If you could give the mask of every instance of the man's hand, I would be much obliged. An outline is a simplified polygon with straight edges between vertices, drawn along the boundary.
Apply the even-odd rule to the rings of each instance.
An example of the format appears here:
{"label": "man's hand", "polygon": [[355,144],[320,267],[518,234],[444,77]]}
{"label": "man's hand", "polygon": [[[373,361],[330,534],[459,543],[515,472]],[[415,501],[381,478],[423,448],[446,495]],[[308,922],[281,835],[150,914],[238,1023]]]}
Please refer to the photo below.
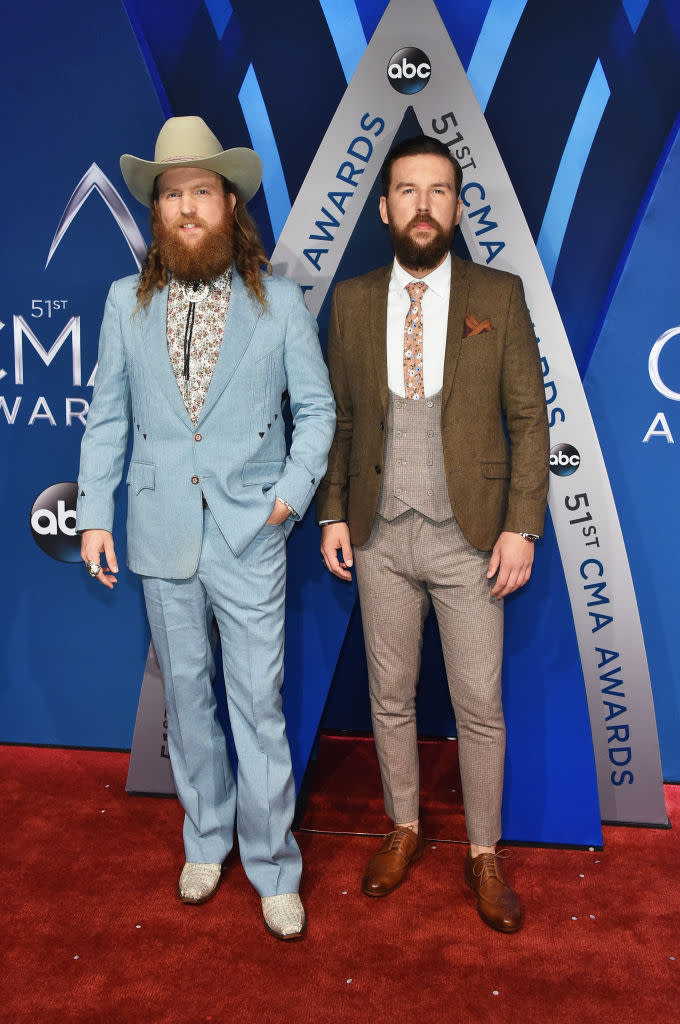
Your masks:
{"label": "man's hand", "polygon": [[[344,521],[325,525],[321,527],[321,554],[326,567],[339,578],[345,580],[351,580],[352,576],[349,569],[353,564],[352,550],[348,525]],[[341,560],[338,559],[338,549],[342,549]]]}
{"label": "man's hand", "polygon": [[289,509],[281,499],[277,497],[272,512],[267,520],[267,524],[278,525],[284,522],[289,517],[290,513]]}
{"label": "man's hand", "polygon": [[[101,571],[94,578],[111,590],[118,579],[114,574],[118,572],[118,566],[111,532],[98,529],[90,529],[82,531],[81,538],[81,556],[84,562],[94,562],[102,565]],[[105,558],[106,566],[102,562],[102,553]]]}
{"label": "man's hand", "polygon": [[517,533],[504,531],[500,535],[493,549],[486,578],[490,579],[498,572],[497,578],[491,591],[491,595],[498,598],[502,598],[510,594],[526,583],[530,577],[534,554],[534,543],[527,540]]}

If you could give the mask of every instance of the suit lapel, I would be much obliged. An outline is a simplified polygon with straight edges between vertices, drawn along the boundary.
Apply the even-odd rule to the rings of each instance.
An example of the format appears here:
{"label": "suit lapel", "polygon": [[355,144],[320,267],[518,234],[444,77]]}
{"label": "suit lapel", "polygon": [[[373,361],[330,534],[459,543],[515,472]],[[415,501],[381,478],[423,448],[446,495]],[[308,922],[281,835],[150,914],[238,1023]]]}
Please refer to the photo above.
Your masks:
{"label": "suit lapel", "polygon": [[161,291],[154,294],[146,314],[137,314],[145,317],[144,328],[144,346],[152,366],[153,379],[166,399],[170,408],[189,428],[193,429],[191,421],[178,386],[169,355],[167,344],[167,310],[169,287],[167,286]]}
{"label": "suit lapel", "polygon": [[237,368],[250,342],[254,330],[261,314],[261,306],[251,298],[241,277],[234,267],[231,292],[223,337],[219,355],[200,415],[199,422],[205,418],[213,407],[228,384]]}
{"label": "suit lapel", "polygon": [[466,261],[460,259],[452,253],[451,260],[451,277],[449,309],[442,392],[442,409],[450,397],[463,341],[464,321],[468,303],[469,283],[467,277],[467,270]]}
{"label": "suit lapel", "polygon": [[372,282],[369,301],[369,338],[371,339],[375,386],[380,400],[384,415],[386,416],[388,393],[387,356],[387,309],[388,291],[391,272],[391,265],[384,268],[383,276]]}

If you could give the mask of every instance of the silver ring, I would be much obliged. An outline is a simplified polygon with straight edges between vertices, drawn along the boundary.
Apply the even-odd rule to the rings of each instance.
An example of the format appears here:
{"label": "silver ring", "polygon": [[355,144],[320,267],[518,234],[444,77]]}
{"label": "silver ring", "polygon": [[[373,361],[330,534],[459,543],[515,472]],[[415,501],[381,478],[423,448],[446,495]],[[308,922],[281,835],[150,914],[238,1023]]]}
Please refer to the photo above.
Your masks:
{"label": "silver ring", "polygon": [[100,564],[93,561],[87,560],[86,563],[87,570],[91,577],[96,577],[100,573],[102,568]]}

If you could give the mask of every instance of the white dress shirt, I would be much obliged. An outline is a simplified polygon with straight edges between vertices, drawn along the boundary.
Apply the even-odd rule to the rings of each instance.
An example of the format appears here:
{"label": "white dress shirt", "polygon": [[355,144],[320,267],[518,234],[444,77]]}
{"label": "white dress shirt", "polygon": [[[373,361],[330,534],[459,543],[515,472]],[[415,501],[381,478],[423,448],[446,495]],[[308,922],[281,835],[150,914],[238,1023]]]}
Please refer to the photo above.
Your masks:
{"label": "white dress shirt", "polygon": [[403,362],[404,321],[411,303],[405,286],[412,281],[421,281],[429,286],[421,299],[423,319],[423,369],[424,391],[426,396],[436,394],[442,387],[449,305],[451,266],[451,257],[449,253],[443,263],[422,279],[415,279],[394,259],[388,290],[387,317],[387,356],[388,388],[397,395],[405,397]]}

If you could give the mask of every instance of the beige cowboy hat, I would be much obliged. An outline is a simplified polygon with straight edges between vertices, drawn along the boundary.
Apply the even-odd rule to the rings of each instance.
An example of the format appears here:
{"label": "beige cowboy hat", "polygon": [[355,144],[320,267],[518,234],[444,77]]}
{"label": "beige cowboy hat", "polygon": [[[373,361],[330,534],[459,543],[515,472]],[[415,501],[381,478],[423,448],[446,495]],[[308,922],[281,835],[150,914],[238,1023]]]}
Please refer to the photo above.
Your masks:
{"label": "beige cowboy hat", "polygon": [[149,161],[125,153],[121,158],[120,165],[123,178],[134,197],[147,207],[151,207],[154,179],[170,167],[201,167],[218,173],[234,184],[244,202],[249,201],[259,188],[262,178],[262,161],[258,154],[249,148],[234,148],[224,151],[219,141],[201,118],[197,116],[185,116],[168,118],[157,137],[154,161]]}

